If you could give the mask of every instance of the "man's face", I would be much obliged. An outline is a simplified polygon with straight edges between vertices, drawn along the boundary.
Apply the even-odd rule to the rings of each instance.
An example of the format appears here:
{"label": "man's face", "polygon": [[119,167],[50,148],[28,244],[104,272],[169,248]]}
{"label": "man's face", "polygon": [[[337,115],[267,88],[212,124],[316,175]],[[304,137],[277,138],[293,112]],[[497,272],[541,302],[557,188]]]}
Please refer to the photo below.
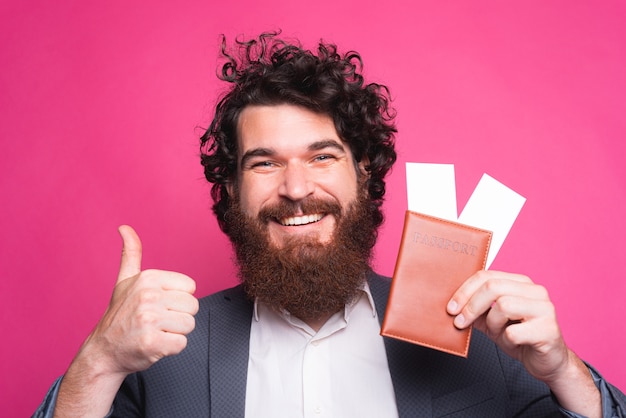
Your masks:
{"label": "man's face", "polygon": [[[309,201],[335,204],[343,216],[351,203],[355,202],[359,191],[357,169],[350,148],[339,138],[333,122],[329,116],[315,113],[298,106],[284,104],[273,106],[248,106],[241,112],[238,123],[238,175],[236,188],[231,184],[228,188],[229,194],[238,193],[240,210],[252,219],[261,217],[271,243],[279,249],[292,238],[316,239],[320,243],[330,242],[337,223],[337,216],[323,204],[308,204]],[[364,171],[363,163],[359,163],[357,168]]]}
{"label": "man's face", "polygon": [[[228,186],[231,197],[227,214],[229,221],[229,236],[236,252],[240,278],[249,297],[279,309],[285,309],[300,319],[317,319],[336,312],[356,297],[365,278],[377,231],[373,216],[375,208],[367,196],[365,185],[366,174],[362,164],[355,165],[350,149],[341,141],[330,118],[291,105],[246,107],[239,118],[239,172],[235,184]],[[360,177],[356,170],[364,170]]]}

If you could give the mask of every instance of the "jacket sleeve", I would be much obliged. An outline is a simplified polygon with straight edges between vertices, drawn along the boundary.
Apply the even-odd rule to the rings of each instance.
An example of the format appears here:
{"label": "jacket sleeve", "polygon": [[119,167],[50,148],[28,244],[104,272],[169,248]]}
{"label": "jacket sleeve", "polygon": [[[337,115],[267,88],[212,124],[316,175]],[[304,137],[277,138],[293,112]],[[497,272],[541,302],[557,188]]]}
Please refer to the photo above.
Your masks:
{"label": "jacket sleeve", "polygon": [[[55,381],[48,391],[42,402],[32,416],[34,418],[53,418],[57,400],[60,384],[64,376],[61,376]],[[108,414],[103,418],[108,418],[112,416],[113,406]]]}
{"label": "jacket sleeve", "polygon": [[62,378],[62,376],[55,381],[46,394],[42,402],[32,416],[34,418],[52,418],[53,416],[59,389]]}

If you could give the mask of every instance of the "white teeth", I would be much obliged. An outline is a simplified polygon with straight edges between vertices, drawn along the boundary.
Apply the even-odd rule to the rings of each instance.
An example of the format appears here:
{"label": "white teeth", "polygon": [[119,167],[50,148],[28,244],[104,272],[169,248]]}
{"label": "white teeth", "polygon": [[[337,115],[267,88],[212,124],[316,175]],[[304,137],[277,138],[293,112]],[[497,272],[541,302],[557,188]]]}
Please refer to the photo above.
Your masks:
{"label": "white teeth", "polygon": [[313,215],[308,215],[292,217],[286,218],[281,220],[280,223],[285,226],[290,226],[303,225],[319,221],[323,216],[320,214],[311,214]]}

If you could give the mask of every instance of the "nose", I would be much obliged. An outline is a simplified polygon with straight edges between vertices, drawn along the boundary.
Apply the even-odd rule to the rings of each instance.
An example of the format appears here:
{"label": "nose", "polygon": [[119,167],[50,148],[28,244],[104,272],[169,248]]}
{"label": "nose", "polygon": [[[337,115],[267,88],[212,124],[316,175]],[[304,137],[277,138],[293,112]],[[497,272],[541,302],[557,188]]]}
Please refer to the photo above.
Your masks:
{"label": "nose", "polygon": [[278,190],[280,196],[293,201],[298,201],[312,194],[315,187],[310,174],[307,170],[308,169],[300,164],[289,164],[284,168],[282,175],[281,183]]}

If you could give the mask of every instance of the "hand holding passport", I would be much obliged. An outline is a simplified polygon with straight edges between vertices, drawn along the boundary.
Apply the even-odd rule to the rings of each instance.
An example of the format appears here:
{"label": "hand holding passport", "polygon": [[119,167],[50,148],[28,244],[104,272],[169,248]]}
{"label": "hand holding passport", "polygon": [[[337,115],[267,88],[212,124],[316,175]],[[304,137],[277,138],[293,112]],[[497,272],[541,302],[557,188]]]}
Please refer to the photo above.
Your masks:
{"label": "hand holding passport", "polygon": [[390,295],[381,331],[382,335],[421,345],[460,356],[467,357],[472,328],[460,330],[453,325],[454,318],[446,312],[447,303],[461,284],[474,273],[485,268],[492,233],[485,230],[407,210],[402,239],[393,277]]}

